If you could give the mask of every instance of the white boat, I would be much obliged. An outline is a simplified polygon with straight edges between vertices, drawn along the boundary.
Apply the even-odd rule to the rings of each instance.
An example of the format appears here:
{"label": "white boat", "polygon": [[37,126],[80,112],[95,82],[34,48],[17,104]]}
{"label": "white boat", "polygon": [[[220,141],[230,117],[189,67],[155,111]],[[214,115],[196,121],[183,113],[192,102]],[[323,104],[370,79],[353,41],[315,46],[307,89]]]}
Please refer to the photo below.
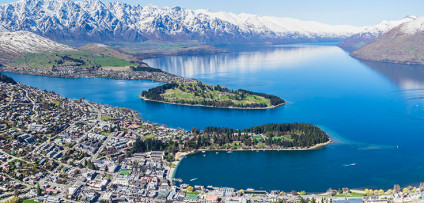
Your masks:
{"label": "white boat", "polygon": [[180,178],[174,178],[173,180],[177,182],[182,182],[184,181]]}
{"label": "white boat", "polygon": [[202,149],[202,153],[205,153],[207,151],[203,150]]}
{"label": "white boat", "polygon": [[356,163],[353,163],[349,164],[345,164],[343,165],[347,167],[350,166],[354,166],[358,164]]}
{"label": "white boat", "polygon": [[199,178],[194,178],[189,181],[194,181],[198,179]]}

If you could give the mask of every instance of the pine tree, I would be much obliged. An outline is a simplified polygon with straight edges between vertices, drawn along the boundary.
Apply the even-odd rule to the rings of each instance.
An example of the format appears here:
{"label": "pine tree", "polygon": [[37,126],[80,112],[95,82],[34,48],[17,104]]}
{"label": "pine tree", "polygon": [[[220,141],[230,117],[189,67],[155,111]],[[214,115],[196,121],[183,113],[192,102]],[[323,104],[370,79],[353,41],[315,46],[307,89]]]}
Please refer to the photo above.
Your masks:
{"label": "pine tree", "polygon": [[39,183],[37,183],[37,187],[36,190],[37,196],[41,196],[41,191]]}

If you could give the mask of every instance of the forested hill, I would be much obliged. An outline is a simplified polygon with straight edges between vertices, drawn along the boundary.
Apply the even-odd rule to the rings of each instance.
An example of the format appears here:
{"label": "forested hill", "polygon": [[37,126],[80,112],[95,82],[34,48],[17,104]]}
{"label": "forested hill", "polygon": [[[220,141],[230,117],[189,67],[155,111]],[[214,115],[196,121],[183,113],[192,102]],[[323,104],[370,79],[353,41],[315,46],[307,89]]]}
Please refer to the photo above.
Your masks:
{"label": "forested hill", "polygon": [[285,103],[284,100],[276,96],[262,93],[258,93],[240,89],[238,90],[233,90],[217,85],[210,85],[200,82],[195,82],[197,83],[179,84],[175,83],[162,85],[143,92],[141,96],[145,99],[176,104],[204,106],[222,108],[244,108],[248,109],[263,108],[273,108]]}
{"label": "forested hill", "polygon": [[[18,83],[12,78],[7,76],[0,73],[0,82],[15,84]],[[0,66],[1,68],[1,63]]]}
{"label": "forested hill", "polygon": [[318,144],[328,142],[330,139],[326,133],[318,127],[311,124],[305,123],[284,123],[282,124],[266,124],[240,130],[229,128],[211,127],[207,127],[204,129],[204,133],[214,135],[224,136],[228,136],[228,139],[233,139],[241,141],[248,144],[251,142],[246,139],[253,137],[252,144],[256,144],[259,142],[263,142],[268,145],[274,145],[286,147],[311,147]]}
{"label": "forested hill", "polygon": [[329,144],[330,139],[326,133],[316,126],[306,123],[284,123],[282,124],[268,124],[255,126],[241,130],[231,128],[207,127],[202,131],[195,128],[191,129],[192,136],[190,136],[182,142],[173,140],[171,141],[165,141],[150,138],[143,141],[138,139],[133,146],[132,153],[161,150],[166,151],[168,159],[172,160],[175,153],[183,151],[204,150],[242,150],[265,149],[271,149],[275,150],[284,149],[304,149],[302,150],[315,149],[321,145]]}

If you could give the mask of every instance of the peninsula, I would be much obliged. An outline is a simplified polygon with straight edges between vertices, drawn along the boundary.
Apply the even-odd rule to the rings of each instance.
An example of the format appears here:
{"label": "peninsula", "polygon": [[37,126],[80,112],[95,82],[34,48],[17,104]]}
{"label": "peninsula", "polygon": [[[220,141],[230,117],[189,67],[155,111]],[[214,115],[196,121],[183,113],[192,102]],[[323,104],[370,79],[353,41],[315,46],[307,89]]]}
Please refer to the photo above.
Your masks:
{"label": "peninsula", "polygon": [[238,90],[233,90],[217,85],[210,85],[197,81],[189,83],[177,83],[165,84],[142,92],[141,97],[146,100],[176,104],[196,106],[202,106],[220,108],[229,108],[252,109],[259,109],[274,108],[285,104],[284,100],[276,96],[262,93],[258,93],[240,89]]}
{"label": "peninsula", "polygon": [[202,131],[195,128],[191,128],[191,138],[187,140],[184,144],[180,144],[172,140],[168,141],[149,139],[143,140],[137,140],[133,146],[133,153],[162,150],[165,150],[170,162],[178,152],[187,153],[203,150],[209,150],[213,151],[222,150],[227,150],[231,151],[236,150],[310,150],[319,148],[330,144],[331,140],[326,133],[316,126],[306,123],[282,123],[280,124],[266,124],[244,129],[239,129],[215,127],[207,127]]}

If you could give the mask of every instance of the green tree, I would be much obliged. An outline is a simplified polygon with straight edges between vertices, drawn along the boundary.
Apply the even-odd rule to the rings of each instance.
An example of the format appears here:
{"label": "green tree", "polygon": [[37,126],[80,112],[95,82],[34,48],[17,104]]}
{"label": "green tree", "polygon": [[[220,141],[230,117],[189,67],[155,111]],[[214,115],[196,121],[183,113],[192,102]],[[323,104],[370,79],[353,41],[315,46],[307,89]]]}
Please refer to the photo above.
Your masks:
{"label": "green tree", "polygon": [[193,127],[191,130],[191,131],[194,135],[198,135],[200,132],[197,128]]}
{"label": "green tree", "polygon": [[191,192],[195,189],[191,186],[188,186],[186,190],[187,192]]}
{"label": "green tree", "polygon": [[39,183],[37,183],[36,191],[37,195],[37,196],[41,196],[41,191]]}

